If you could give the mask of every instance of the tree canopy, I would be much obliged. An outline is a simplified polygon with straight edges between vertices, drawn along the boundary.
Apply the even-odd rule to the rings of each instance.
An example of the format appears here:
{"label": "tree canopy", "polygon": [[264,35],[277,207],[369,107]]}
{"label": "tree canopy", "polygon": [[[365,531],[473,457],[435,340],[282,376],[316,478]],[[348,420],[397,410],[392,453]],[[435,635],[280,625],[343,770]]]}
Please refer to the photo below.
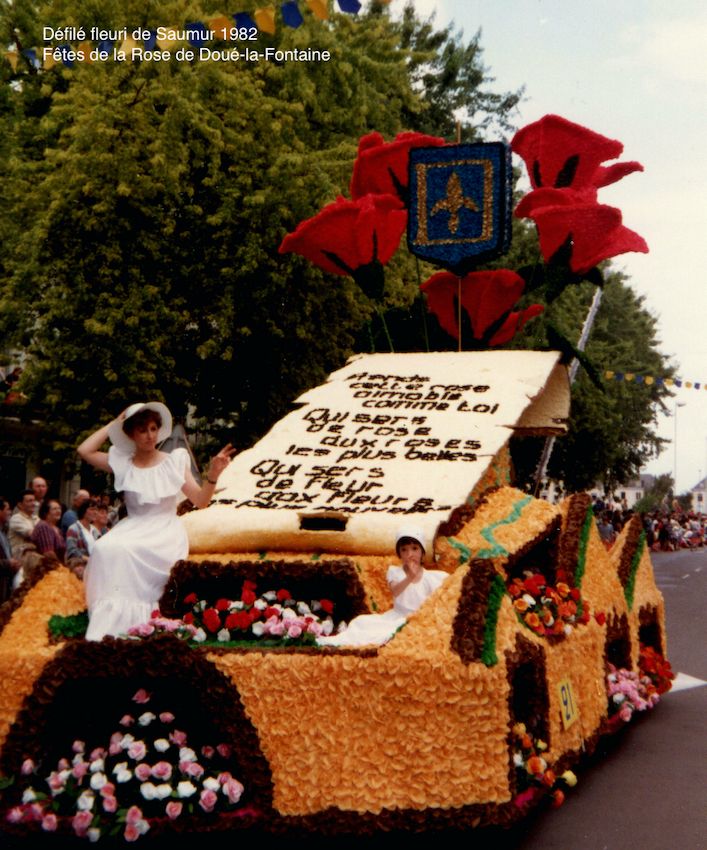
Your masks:
{"label": "tree canopy", "polygon": [[[283,235],[347,185],[359,136],[374,129],[387,135],[425,125],[442,83],[435,75],[419,78],[422,67],[440,69],[439,51],[456,69],[443,85],[451,104],[474,95],[473,117],[481,126],[490,112],[507,124],[515,97],[486,95],[477,90],[484,80],[477,38],[466,46],[450,30],[438,32],[408,11],[402,22],[394,21],[375,3],[366,15],[334,15],[326,25],[305,11],[305,24],[297,29],[280,26],[274,36],[260,35],[258,47],[330,50],[330,62],[98,62],[38,71],[22,58],[15,72],[2,65],[2,145],[9,149],[3,169],[0,335],[29,354],[21,388],[30,398],[26,409],[42,417],[54,450],[71,449],[80,434],[112,416],[135,397],[162,397],[179,417],[189,412],[206,422],[219,424],[244,445],[276,421],[297,394],[320,380],[355,350],[355,337],[370,321],[371,311],[351,281],[327,277],[300,258],[277,254]],[[2,8],[2,40],[22,46],[41,44],[40,26],[154,27],[202,19],[221,11],[216,3],[68,0],[22,1]],[[411,302],[417,282],[391,273],[385,302],[390,306]]]}

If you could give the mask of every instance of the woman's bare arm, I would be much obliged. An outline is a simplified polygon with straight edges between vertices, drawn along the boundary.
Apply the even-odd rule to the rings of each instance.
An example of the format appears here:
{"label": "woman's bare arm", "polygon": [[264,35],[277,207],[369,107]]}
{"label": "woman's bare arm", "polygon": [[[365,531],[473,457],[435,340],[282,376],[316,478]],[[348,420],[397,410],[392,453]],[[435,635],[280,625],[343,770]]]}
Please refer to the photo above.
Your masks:
{"label": "woman's bare arm", "polygon": [[[108,438],[108,432],[112,422],[99,429],[88,437],[78,446],[77,451],[80,457],[86,462],[98,469],[107,472],[112,472],[108,462],[108,453],[99,450]],[[123,421],[125,417],[124,411],[115,421]]]}
{"label": "woman's bare arm", "polygon": [[212,499],[218,478],[235,454],[237,450],[228,444],[211,460],[206,480],[200,485],[195,480],[190,470],[188,470],[182,491],[187,498],[198,508],[206,507]]}

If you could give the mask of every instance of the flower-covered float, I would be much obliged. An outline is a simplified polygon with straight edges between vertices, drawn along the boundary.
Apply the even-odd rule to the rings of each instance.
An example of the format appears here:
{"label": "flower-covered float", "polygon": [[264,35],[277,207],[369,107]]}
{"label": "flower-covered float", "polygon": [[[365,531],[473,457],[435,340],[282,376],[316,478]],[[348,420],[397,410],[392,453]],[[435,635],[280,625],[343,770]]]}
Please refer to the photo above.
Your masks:
{"label": "flower-covered float", "polygon": [[[166,830],[263,829],[339,831],[463,827],[513,822],[544,796],[558,801],[576,779],[570,768],[607,733],[656,700],[657,685],[666,685],[664,611],[638,521],[630,523],[609,553],[598,537],[588,495],[574,495],[556,507],[510,486],[508,443],[516,434],[563,432],[568,406],[567,372],[553,352],[500,352],[361,356],[300,398],[298,407],[230,465],[209,508],[184,516],[191,542],[190,558],[174,566],[157,614],[127,639],[82,640],[83,586],[67,569],[48,564],[3,612],[0,640],[0,765],[4,780],[3,830],[67,831],[93,839],[116,833],[129,840]],[[392,605],[384,574],[394,555],[395,528],[412,517],[434,544],[428,554],[449,577],[384,646],[319,648],[313,638],[361,612],[382,612]]]}

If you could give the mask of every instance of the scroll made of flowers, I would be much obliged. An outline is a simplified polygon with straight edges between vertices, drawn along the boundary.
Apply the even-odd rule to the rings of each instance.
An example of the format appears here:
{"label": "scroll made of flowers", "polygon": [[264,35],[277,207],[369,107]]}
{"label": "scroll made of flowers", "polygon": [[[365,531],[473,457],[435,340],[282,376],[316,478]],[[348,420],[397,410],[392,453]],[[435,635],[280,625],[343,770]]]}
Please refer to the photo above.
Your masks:
{"label": "scroll made of flowers", "polygon": [[281,420],[255,446],[236,457],[221,478],[211,506],[185,516],[191,552],[226,552],[268,549],[328,550],[365,553],[393,553],[396,530],[403,517],[416,523],[432,539],[439,524],[467,498],[527,411],[542,397],[546,386],[557,379],[561,391],[546,420],[558,431],[568,414],[567,378],[557,352],[486,351],[363,355],[352,359],[324,383],[300,396],[297,408]]}

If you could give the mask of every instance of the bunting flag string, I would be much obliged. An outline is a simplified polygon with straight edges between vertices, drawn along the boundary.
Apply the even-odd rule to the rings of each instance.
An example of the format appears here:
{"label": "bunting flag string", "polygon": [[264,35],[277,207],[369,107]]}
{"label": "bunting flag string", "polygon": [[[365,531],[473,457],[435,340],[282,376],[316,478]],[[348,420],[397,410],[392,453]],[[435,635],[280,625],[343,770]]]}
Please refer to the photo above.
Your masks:
{"label": "bunting flag string", "polygon": [[[48,70],[57,65],[72,68],[78,63],[91,63],[95,58],[104,61],[112,56],[115,49],[129,56],[133,47],[141,47],[151,51],[156,49],[171,52],[187,44],[194,48],[208,45],[214,37],[223,41],[239,41],[239,33],[259,32],[274,35],[277,29],[275,5],[260,7],[252,13],[239,12],[186,23],[182,26],[165,26],[158,29],[142,30],[139,40],[129,26],[122,29],[122,37],[111,40],[98,36],[99,28],[64,28],[73,30],[77,37],[54,45],[47,44],[47,51],[36,47],[20,50],[6,50],[3,56],[16,74],[21,69],[20,56],[35,70]],[[285,26],[296,29],[306,21],[301,10],[302,0],[285,0],[279,4],[280,19]],[[330,0],[304,0],[304,4],[315,19],[322,21],[329,20]],[[335,0],[341,13],[357,15],[363,5],[359,0]],[[97,33],[95,40],[85,40],[90,31]],[[164,32],[164,37],[157,36]]]}
{"label": "bunting flag string", "polygon": [[630,372],[623,372],[611,370],[605,370],[604,377],[608,380],[613,380],[621,382],[643,384],[649,386],[654,385],[698,390],[707,389],[707,382],[702,382],[690,381],[677,378],[665,378],[657,376],[643,375],[637,374]]}

